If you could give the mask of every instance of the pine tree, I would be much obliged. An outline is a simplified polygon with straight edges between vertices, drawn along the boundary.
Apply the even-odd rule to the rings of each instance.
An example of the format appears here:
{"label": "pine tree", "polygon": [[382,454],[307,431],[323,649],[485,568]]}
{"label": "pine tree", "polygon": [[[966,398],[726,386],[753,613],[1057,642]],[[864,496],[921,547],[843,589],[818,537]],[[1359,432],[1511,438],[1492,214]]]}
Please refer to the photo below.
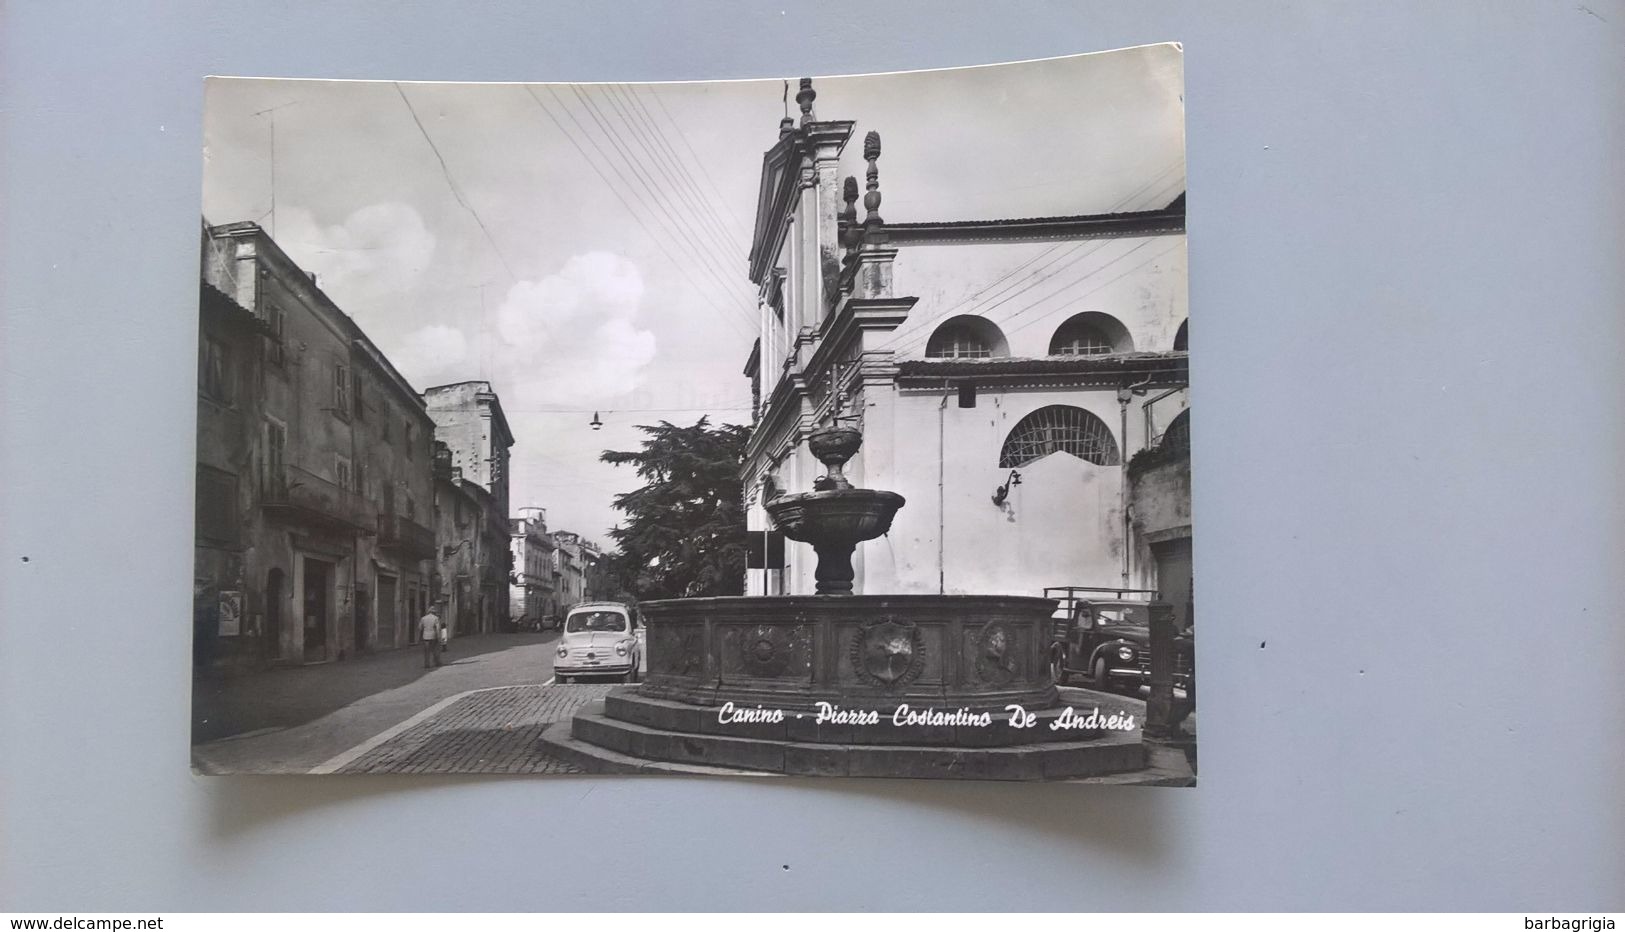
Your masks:
{"label": "pine tree", "polygon": [[665,421],[653,426],[638,426],[647,436],[640,451],[603,451],[601,461],[615,465],[634,465],[645,486],[615,497],[615,507],[626,514],[626,521],[609,532],[619,549],[607,558],[610,572],[622,588],[641,600],[742,594],[748,544],[740,472],[750,428],[737,425],[710,426],[705,416],[692,426],[680,427]]}

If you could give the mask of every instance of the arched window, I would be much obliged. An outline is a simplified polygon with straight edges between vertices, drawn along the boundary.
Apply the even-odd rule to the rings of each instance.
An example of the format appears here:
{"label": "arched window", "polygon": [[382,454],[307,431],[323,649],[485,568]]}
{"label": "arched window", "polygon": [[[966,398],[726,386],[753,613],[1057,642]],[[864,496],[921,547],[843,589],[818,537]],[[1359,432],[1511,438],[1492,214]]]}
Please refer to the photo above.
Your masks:
{"label": "arched window", "polygon": [[1190,409],[1188,408],[1176,415],[1164,432],[1158,444],[1159,449],[1171,451],[1183,450],[1188,451],[1190,446],[1190,426],[1189,421]]}
{"label": "arched window", "polygon": [[977,358],[1000,357],[1008,355],[1008,344],[997,326],[983,318],[972,315],[962,315],[946,321],[933,333],[927,342],[926,356],[932,358]]}
{"label": "arched window", "polygon": [[1102,420],[1084,409],[1065,405],[1053,405],[1038,409],[1021,420],[1007,436],[1000,453],[999,469],[1020,468],[1054,452],[1065,452],[1096,465],[1107,466],[1118,465],[1120,461],[1119,451],[1110,430]]}
{"label": "arched window", "polygon": [[1174,338],[1173,347],[1174,351],[1188,351],[1188,320],[1181,323],[1177,330]]}
{"label": "arched window", "polygon": [[1118,321],[1109,315],[1097,312],[1085,312],[1073,316],[1064,322],[1056,331],[1050,343],[1049,355],[1090,355],[1133,352],[1134,346],[1126,328]]}

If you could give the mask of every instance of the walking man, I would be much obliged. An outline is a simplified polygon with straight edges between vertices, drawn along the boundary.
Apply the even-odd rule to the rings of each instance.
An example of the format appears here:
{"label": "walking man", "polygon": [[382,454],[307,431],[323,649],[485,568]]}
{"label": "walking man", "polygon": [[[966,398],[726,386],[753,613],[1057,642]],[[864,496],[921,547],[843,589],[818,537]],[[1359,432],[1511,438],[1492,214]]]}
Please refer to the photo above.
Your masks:
{"label": "walking man", "polygon": [[418,634],[423,648],[423,668],[441,665],[440,649],[440,634],[442,627],[441,621],[435,610],[440,605],[437,603],[420,618]]}

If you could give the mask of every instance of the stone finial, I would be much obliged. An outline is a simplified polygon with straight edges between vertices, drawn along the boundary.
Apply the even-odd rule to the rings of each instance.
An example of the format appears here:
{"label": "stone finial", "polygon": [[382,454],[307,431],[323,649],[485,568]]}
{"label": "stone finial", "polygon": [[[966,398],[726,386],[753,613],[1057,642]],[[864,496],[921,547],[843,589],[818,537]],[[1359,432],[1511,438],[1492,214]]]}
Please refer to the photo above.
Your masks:
{"label": "stone finial", "polygon": [[858,184],[855,177],[849,175],[844,179],[843,190],[843,198],[845,205],[839,215],[840,221],[846,225],[842,242],[848,250],[855,249],[861,241],[862,230],[857,221],[856,203],[859,196]]}
{"label": "stone finial", "polygon": [[880,229],[884,222],[879,213],[882,197],[879,189],[877,161],[881,153],[881,139],[878,132],[871,130],[865,135],[863,155],[867,162],[866,177],[867,181],[864,199],[866,214],[864,225],[866,229],[873,230],[875,234],[884,235]]}
{"label": "stone finial", "polygon": [[813,112],[813,103],[816,97],[816,92],[812,87],[812,80],[809,76],[800,79],[796,99],[801,112],[801,124],[804,125],[815,119]]}

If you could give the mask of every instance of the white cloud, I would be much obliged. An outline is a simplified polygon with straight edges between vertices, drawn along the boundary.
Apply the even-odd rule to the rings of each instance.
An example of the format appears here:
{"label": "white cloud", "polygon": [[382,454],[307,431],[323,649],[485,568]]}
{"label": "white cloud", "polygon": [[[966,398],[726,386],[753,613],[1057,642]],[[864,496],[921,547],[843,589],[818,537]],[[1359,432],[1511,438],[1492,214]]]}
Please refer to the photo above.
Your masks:
{"label": "white cloud", "polygon": [[416,209],[402,202],[381,202],[357,209],[337,225],[321,226],[308,209],[293,206],[279,211],[277,241],[302,268],[319,274],[322,287],[343,307],[371,305],[380,299],[405,293],[417,283],[433,258],[438,242]]}
{"label": "white cloud", "polygon": [[522,281],[514,285],[494,314],[494,338],[500,342],[489,351],[506,404],[514,409],[568,405],[609,406],[609,400],[635,390],[642,382],[645,370],[657,353],[654,333],[637,325],[645,290],[642,274],[632,261],[605,251],[572,256],[559,271],[538,281]]}

